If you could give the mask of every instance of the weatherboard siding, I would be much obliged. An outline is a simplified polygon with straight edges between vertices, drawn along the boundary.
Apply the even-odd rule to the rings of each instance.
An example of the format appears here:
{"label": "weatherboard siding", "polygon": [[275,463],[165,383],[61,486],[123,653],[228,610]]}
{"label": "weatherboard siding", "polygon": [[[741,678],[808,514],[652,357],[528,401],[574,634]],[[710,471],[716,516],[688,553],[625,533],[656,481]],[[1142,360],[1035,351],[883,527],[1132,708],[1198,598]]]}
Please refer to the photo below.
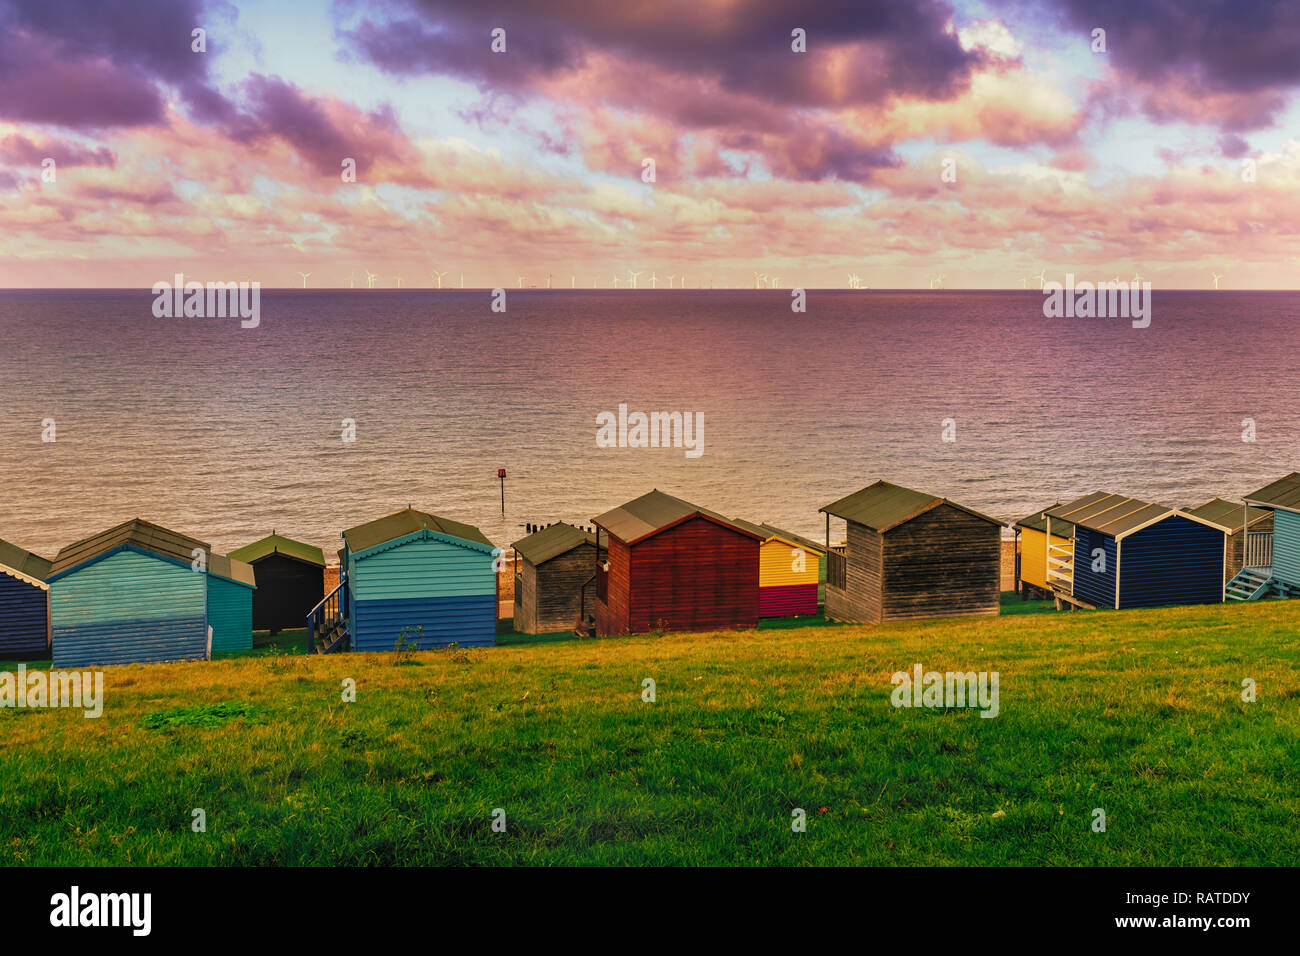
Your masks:
{"label": "weatherboard siding", "polygon": [[48,649],[48,593],[45,589],[13,576],[0,569],[0,656],[44,656]]}
{"label": "weatherboard siding", "polygon": [[1123,539],[1119,575],[1119,607],[1127,608],[1221,602],[1223,598],[1224,532],[1179,516],[1173,516],[1132,534]]}
{"label": "weatherboard siding", "polygon": [[944,503],[888,531],[883,536],[883,578],[881,616],[884,621],[972,615],[998,615],[1000,608],[1001,526]]}
{"label": "weatherboard siding", "polygon": [[495,643],[497,615],[496,594],[487,595],[453,596],[357,601],[352,608],[353,649],[359,651],[393,651],[403,632],[407,643],[422,649],[444,646],[453,643],[463,646],[487,646]]}
{"label": "weatherboard siding", "polygon": [[807,584],[760,586],[759,593],[759,618],[803,615],[816,615],[818,608],[818,586],[816,582]]}
{"label": "weatherboard siding", "polygon": [[[582,587],[594,574],[595,545],[584,543],[537,566],[526,560],[521,560],[521,574],[516,586],[515,603],[520,612],[515,619],[515,629],[523,633],[558,633],[572,631],[582,611]],[[587,612],[594,612],[595,582],[587,590]]]}
{"label": "weatherboard siding", "polygon": [[1274,518],[1273,560],[1274,576],[1291,585],[1300,586],[1300,514],[1288,511],[1276,510]]}
{"label": "weatherboard siding", "polygon": [[758,618],[758,540],[698,516],[635,544],[631,550],[628,628],[635,634],[659,629],[700,631],[756,627]]}
{"label": "weatherboard siding", "polygon": [[205,659],[207,648],[206,617],[161,620],[117,621],[107,623],[66,626],[55,629],[52,666],[57,669],[133,663],[154,663]]}
{"label": "weatherboard siding", "polygon": [[50,581],[50,593],[53,663],[60,666],[203,659],[207,648],[207,575],[164,559],[132,550],[121,550]]}
{"label": "weatherboard siding", "polygon": [[350,557],[351,568],[350,577],[352,595],[357,601],[419,599],[434,597],[491,596],[495,601],[497,590],[497,574],[493,567],[494,559],[490,552],[457,545],[434,538],[415,538],[388,549]]}
{"label": "weatherboard siding", "polygon": [[208,599],[208,623],[212,630],[212,653],[252,650],[253,601],[254,591],[243,585],[215,576],[209,576]]}
{"label": "weatherboard siding", "polygon": [[[1020,561],[1020,582],[1045,589],[1051,589],[1046,577],[1047,547],[1047,533],[1033,529],[1021,528],[1020,533],[1021,548]],[[1070,545],[1073,540],[1052,533],[1051,540],[1053,545]]]}
{"label": "weatherboard siding", "polygon": [[[1073,595],[1099,607],[1115,607],[1117,550],[1115,538],[1076,525],[1073,567]],[[1100,571],[1093,571],[1094,550],[1099,548],[1103,550],[1105,557],[1104,568]]]}

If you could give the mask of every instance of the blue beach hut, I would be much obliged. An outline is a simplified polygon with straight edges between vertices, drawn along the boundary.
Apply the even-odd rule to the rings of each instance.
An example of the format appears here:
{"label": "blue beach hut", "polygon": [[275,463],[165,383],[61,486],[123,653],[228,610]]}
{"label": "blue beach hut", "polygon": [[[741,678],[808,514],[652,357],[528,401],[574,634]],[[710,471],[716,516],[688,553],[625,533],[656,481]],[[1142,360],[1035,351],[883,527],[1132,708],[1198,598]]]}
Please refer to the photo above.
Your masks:
{"label": "blue beach hut", "polygon": [[208,652],[208,574],[193,569],[195,550],[209,556],[212,549],[205,543],[137,518],[63,548],[55,558],[49,577],[53,664],[56,668],[205,659]]}
{"label": "blue beach hut", "polygon": [[1249,532],[1244,549],[1244,566],[1234,583],[1241,599],[1250,600],[1269,595],[1280,597],[1300,597],[1300,473],[1292,473],[1246,496],[1245,504],[1272,512],[1273,524],[1271,533]]}
{"label": "blue beach hut", "polygon": [[392,651],[400,639],[422,650],[445,645],[484,646],[495,644],[498,592],[496,556],[500,553],[478,528],[409,508],[344,531],[340,559],[341,579],[339,587],[310,616],[310,628],[318,650]]}
{"label": "blue beach hut", "polygon": [[0,657],[17,658],[36,658],[48,656],[49,647],[48,586],[46,582],[51,566],[50,561],[0,539]]}
{"label": "blue beach hut", "polygon": [[1074,526],[1074,548],[1069,564],[1053,571],[1051,581],[1057,600],[1085,607],[1112,607],[1116,609],[1221,602],[1225,599],[1225,570],[1228,562],[1227,533],[1212,522],[1184,511],[1115,494],[1097,492],[1044,511],[1046,527],[1067,522]]}
{"label": "blue beach hut", "polygon": [[247,563],[225,556],[213,554],[208,557],[208,623],[212,632],[211,652],[218,653],[252,650],[252,641],[254,592],[256,588],[254,569]]}

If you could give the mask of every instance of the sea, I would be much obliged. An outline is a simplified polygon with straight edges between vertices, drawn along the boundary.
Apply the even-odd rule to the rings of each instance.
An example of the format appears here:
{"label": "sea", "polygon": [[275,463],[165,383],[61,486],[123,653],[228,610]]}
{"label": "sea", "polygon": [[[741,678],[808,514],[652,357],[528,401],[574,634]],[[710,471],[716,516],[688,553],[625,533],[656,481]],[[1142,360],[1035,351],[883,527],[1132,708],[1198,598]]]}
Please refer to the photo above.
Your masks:
{"label": "sea", "polygon": [[[1148,328],[1117,318],[1047,318],[1037,291],[810,290],[801,313],[788,290],[505,290],[504,301],[489,290],[262,290],[257,328],[242,328],[239,318],[157,318],[150,290],[0,290],[0,538],[43,555],[132,517],[145,518],[229,551],[275,531],[338,552],[341,531],[408,506],[478,526],[505,548],[533,525],[562,520],[580,524],[654,488],[722,513],[822,539],[826,528],[819,508],[880,478],[940,496],[1008,521],[1100,489],[1180,507],[1239,497],[1300,466],[1300,293],[1154,291]],[[679,447],[600,447],[597,423],[620,412],[678,412],[704,422],[698,457]]]}

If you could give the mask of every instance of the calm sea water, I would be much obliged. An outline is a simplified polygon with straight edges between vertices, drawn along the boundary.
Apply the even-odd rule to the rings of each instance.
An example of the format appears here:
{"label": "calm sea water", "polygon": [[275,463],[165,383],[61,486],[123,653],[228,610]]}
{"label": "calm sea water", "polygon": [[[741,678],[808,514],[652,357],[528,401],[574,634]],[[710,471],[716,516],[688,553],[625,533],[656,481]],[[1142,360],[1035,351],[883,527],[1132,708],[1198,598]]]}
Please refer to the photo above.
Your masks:
{"label": "calm sea water", "polygon": [[[520,537],[524,521],[585,520],[655,487],[722,512],[821,536],[820,506],[879,478],[947,496],[1006,520],[1093,490],[1111,490],[1174,505],[1194,505],[1215,495],[1234,499],[1300,466],[1300,296],[1288,293],[1156,293],[1151,327],[1141,331],[1118,319],[1044,319],[1039,293],[811,292],[806,315],[791,314],[789,292],[508,292],[508,313],[492,313],[486,291],[264,291],[260,328],[244,331],[234,319],[155,319],[150,293],[131,291],[0,291],[0,537],[43,554],[132,516],[145,517],[229,550],[275,530],[336,551],[342,529],[410,505],[478,525],[502,546]],[[704,454],[691,460],[679,449],[599,449],[595,441],[595,416],[624,402],[631,410],[704,412]],[[501,517],[497,470],[507,468],[505,517]],[[1256,420],[1258,441],[1242,442],[1242,419]],[[342,419],[356,420],[356,443],[341,441]],[[57,441],[41,441],[45,418],[55,419]],[[956,422],[956,442],[942,441],[942,421]]]}

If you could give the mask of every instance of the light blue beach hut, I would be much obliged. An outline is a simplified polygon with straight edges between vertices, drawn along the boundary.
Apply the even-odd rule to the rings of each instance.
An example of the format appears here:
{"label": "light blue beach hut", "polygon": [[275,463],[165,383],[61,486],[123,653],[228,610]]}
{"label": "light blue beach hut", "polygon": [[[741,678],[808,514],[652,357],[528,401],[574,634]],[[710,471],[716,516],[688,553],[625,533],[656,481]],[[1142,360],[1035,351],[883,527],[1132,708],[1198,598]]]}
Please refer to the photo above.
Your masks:
{"label": "light blue beach hut", "polygon": [[308,617],[315,650],[393,651],[400,640],[421,650],[455,643],[462,646],[483,646],[495,644],[498,593],[496,559],[500,552],[476,527],[409,508],[344,531],[340,559],[341,579],[339,585]]}

